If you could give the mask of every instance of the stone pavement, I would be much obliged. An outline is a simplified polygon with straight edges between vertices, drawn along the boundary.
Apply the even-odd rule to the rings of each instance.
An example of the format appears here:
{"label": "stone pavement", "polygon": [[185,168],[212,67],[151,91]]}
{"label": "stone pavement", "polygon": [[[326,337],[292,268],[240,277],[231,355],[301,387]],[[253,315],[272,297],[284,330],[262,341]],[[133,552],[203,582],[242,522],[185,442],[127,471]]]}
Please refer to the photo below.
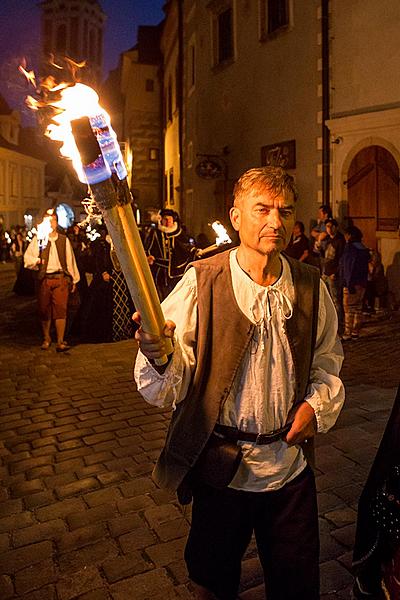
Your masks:
{"label": "stone pavement", "polygon": [[[134,388],[131,375],[135,346],[132,341],[94,345],[77,345],[68,353],[56,354],[54,344],[47,353],[39,350],[40,334],[35,320],[33,299],[16,297],[11,293],[13,274],[12,265],[0,265],[0,445],[2,486],[0,492],[0,599],[48,600],[161,600],[193,598],[182,557],[190,519],[190,508],[182,509],[173,496],[157,488],[149,476],[162,444],[170,413],[147,406]],[[399,383],[398,364],[400,341],[399,314],[385,320],[371,319],[364,328],[362,338],[345,346],[346,359],[343,374],[347,387],[346,406],[334,430],[318,438],[317,463],[321,534],[321,569],[322,599],[329,600],[349,598],[351,579],[349,571],[358,497],[375,453]],[[256,549],[253,543],[248,550],[244,563],[240,600],[260,600],[265,596]]]}

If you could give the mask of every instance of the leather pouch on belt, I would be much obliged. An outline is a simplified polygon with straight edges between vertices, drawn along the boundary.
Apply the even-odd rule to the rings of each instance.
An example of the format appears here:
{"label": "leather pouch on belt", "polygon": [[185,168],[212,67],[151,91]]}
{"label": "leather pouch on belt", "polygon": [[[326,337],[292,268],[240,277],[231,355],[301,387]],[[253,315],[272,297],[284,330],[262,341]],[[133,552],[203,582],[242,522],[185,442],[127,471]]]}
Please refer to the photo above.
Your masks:
{"label": "leather pouch on belt", "polygon": [[212,434],[206,445],[191,471],[191,477],[194,481],[203,483],[219,489],[227,487],[233,479],[237,471],[242,458],[242,451],[241,446]]}

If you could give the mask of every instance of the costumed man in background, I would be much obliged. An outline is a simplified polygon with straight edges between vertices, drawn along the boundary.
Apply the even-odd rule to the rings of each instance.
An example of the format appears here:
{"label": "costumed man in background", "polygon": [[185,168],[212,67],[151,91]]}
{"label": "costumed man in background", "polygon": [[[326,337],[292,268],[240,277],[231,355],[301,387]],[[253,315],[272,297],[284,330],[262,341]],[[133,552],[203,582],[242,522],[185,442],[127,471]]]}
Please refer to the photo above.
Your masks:
{"label": "costumed man in background", "polygon": [[43,334],[43,341],[41,346],[42,350],[48,350],[51,344],[50,330],[53,319],[55,323],[57,341],[56,352],[63,352],[71,348],[64,339],[69,291],[74,292],[80,277],[71,244],[66,235],[57,231],[58,221],[55,211],[50,216],[49,211],[45,217],[50,219],[51,230],[46,246],[42,249],[39,244],[37,236],[33,237],[24,255],[24,267],[37,271],[37,286],[38,308]]}
{"label": "costumed man in background", "polygon": [[157,226],[151,229],[145,241],[145,248],[151,268],[158,293],[161,301],[171,292],[183,274],[187,265],[194,256],[195,248],[189,241],[188,237],[183,230],[181,225],[179,216],[176,211],[169,209],[162,209],[160,212],[160,218]]}
{"label": "costumed man in background", "polygon": [[[240,580],[241,562],[254,530],[265,578],[268,600],[317,600],[319,596],[319,545],[317,501],[314,476],[306,457],[312,460],[313,435],[328,431],[335,423],[344,401],[344,388],[339,376],[343,354],[337,334],[337,317],[333,303],[317,269],[281,254],[289,240],[295,220],[296,191],[292,177],[279,167],[249,169],[237,182],[234,191],[234,205],[230,212],[231,221],[240,238],[239,247],[193,263],[161,307],[167,320],[162,337],[154,336],[140,329],[135,333],[139,346],[135,367],[135,379],[142,396],[153,405],[174,408],[166,442],[153,472],[154,479],[161,487],[177,491],[181,503],[193,501],[192,522],[185,553],[186,564],[199,599],[236,600]],[[165,367],[156,365],[155,360],[164,354],[164,337],[174,337],[174,351]],[[140,325],[140,313],[135,313],[134,320]]]}

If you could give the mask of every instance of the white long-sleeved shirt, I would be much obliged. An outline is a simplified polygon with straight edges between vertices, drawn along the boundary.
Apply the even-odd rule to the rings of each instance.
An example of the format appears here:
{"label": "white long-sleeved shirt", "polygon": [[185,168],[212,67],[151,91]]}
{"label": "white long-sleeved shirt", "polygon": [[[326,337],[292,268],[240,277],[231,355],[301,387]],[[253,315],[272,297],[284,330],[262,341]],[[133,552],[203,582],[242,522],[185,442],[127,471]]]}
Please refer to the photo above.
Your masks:
{"label": "white long-sleeved shirt", "polygon": [[[34,235],[24,255],[24,265],[26,269],[38,270],[39,249],[37,237]],[[49,258],[47,266],[46,273],[52,273],[64,270],[63,269],[58,254],[55,242],[56,242],[58,236],[53,238],[49,236],[48,241],[50,245]],[[71,275],[73,283],[75,284],[80,281],[80,276],[71,244],[67,237],[66,242],[66,260],[68,273]]]}
{"label": "white long-sleeved shirt", "polygon": [[[221,413],[219,423],[262,434],[284,426],[295,396],[295,376],[293,360],[284,327],[285,320],[291,318],[294,298],[294,287],[288,262],[283,256],[281,277],[271,286],[263,287],[254,282],[238,265],[236,253],[234,249],[230,254],[230,267],[235,297],[241,311],[256,327],[253,339]],[[139,391],[148,402],[157,406],[173,406],[185,398],[196,365],[195,344],[197,309],[197,286],[195,269],[189,269],[173,291],[162,304],[164,315],[176,323],[174,355],[164,374],[160,375],[140,351],[135,366],[135,378]],[[325,285],[321,280],[316,344],[307,394],[305,399],[313,408],[316,416],[318,432],[325,432],[334,425],[344,402],[344,388],[339,376],[343,358],[342,348],[337,336],[337,315]],[[289,447],[282,439],[269,445],[242,442],[243,458],[238,471],[230,485],[234,488],[255,491],[276,490],[298,475],[306,464],[301,448],[297,446]],[[221,347],[221,360],[229,360],[229,349]]]}

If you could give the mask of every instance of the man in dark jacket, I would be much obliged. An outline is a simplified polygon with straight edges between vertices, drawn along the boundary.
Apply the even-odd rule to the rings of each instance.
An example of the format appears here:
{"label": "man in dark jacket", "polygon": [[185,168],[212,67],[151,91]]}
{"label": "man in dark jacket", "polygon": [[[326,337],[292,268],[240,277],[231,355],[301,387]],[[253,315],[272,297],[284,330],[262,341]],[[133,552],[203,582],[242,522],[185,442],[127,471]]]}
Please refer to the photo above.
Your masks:
{"label": "man in dark jacket", "polygon": [[164,209],[160,211],[160,219],[156,227],[150,230],[144,243],[145,248],[151,268],[158,293],[161,301],[171,292],[179,280],[182,276],[187,265],[194,255],[195,248],[190,243],[188,237],[182,229],[179,216],[176,211],[169,209]]}
{"label": "man in dark jacket", "polygon": [[326,243],[322,265],[322,277],[327,285],[329,291],[337,312],[340,328],[343,320],[342,313],[342,288],[339,276],[339,262],[345,246],[345,239],[342,233],[339,232],[339,226],[337,221],[333,218],[326,221],[326,231],[328,235]]}
{"label": "man in dark jacket", "polygon": [[343,287],[344,331],[342,338],[344,340],[358,339],[360,330],[362,323],[362,305],[368,279],[368,265],[370,258],[370,254],[369,250],[362,242],[362,233],[360,229],[354,226],[349,226],[345,231],[345,236],[346,244],[341,258],[339,264],[340,279]]}

